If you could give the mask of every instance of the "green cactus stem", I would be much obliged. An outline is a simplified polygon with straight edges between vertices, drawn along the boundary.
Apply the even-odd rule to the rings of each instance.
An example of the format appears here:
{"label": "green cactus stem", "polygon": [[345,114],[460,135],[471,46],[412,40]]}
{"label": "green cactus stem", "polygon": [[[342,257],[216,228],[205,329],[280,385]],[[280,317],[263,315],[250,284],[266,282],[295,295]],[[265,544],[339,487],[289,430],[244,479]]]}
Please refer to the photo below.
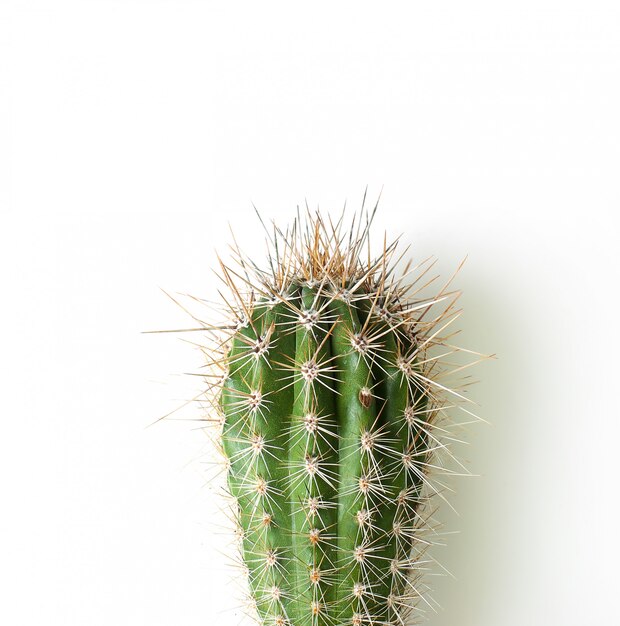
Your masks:
{"label": "green cactus stem", "polygon": [[237,251],[236,268],[221,264],[221,277],[229,288],[226,311],[229,321],[219,326],[207,364],[219,372],[218,382],[209,387],[211,405],[216,413],[222,451],[227,463],[227,480],[238,528],[251,605],[260,623],[269,626],[402,625],[416,607],[432,606],[421,580],[428,563],[429,499],[444,487],[431,477],[451,472],[437,454],[450,448],[435,432],[449,396],[458,403],[466,397],[443,382],[448,369],[441,358],[457,349],[447,343],[458,293],[448,291],[449,282],[432,298],[423,297],[429,264],[416,268],[417,281],[408,265],[401,270],[395,244],[384,246],[377,258],[370,258],[369,232],[373,214],[357,214],[348,233],[316,212],[284,232],[273,226],[268,270],[259,268]]}

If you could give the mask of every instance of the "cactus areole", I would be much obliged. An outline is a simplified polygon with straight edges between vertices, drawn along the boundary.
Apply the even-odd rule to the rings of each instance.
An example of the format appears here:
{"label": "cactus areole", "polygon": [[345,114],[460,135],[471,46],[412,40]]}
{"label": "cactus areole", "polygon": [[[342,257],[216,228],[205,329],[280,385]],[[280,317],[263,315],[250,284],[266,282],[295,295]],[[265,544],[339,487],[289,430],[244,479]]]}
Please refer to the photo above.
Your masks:
{"label": "cactus areole", "polygon": [[219,445],[226,460],[227,484],[233,507],[251,611],[261,625],[274,626],[402,625],[411,613],[432,606],[424,591],[423,575],[430,561],[425,554],[432,528],[428,500],[444,486],[431,479],[435,470],[448,472],[436,452],[447,447],[436,431],[449,396],[458,403],[462,394],[445,386],[444,376],[449,373],[441,357],[456,350],[445,340],[453,331],[447,328],[458,313],[454,307],[457,295],[445,285],[429,298],[423,294],[431,280],[429,262],[413,268],[396,253],[397,245],[381,242],[379,255],[371,256],[369,232],[373,214],[361,211],[346,228],[315,212],[297,219],[288,230],[268,229],[269,261],[260,268],[234,247],[234,263],[222,265],[219,274],[229,289],[224,298],[227,322],[206,328],[214,343],[208,350],[208,399],[215,416]]}

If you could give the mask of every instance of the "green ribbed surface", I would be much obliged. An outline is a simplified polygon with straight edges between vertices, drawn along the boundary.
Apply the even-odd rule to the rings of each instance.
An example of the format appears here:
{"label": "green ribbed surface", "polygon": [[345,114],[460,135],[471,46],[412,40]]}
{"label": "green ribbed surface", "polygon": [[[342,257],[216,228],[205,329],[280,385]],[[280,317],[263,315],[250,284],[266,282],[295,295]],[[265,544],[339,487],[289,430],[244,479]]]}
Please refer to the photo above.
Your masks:
{"label": "green ribbed surface", "polygon": [[229,371],[219,400],[224,413],[223,446],[230,463],[228,485],[238,504],[238,520],[243,533],[243,557],[249,573],[250,588],[261,620],[270,626],[397,624],[402,595],[412,596],[407,579],[416,566],[411,557],[412,538],[419,524],[416,518],[429,443],[418,417],[424,409],[425,397],[406,370],[415,367],[413,340],[397,317],[381,315],[376,296],[306,286],[294,288],[281,302],[255,304],[248,324],[234,335],[229,356]]}

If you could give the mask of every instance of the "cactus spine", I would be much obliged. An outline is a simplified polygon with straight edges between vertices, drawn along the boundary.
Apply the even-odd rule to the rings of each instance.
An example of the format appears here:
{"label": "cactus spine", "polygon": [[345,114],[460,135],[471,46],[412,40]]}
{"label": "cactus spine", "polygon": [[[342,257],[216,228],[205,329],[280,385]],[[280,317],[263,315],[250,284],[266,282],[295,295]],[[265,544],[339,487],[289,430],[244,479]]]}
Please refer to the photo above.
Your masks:
{"label": "cactus spine", "polygon": [[236,250],[236,268],[221,264],[221,277],[231,290],[225,306],[229,321],[217,327],[204,326],[215,341],[206,354],[219,375],[208,391],[227,468],[227,484],[231,494],[252,605],[261,624],[276,626],[402,625],[414,608],[430,601],[422,592],[421,576],[428,562],[423,553],[431,542],[423,533],[431,526],[426,505],[430,497],[443,487],[429,478],[431,468],[450,473],[435,454],[449,447],[433,433],[437,421],[443,418],[446,393],[464,399],[460,392],[448,389],[442,381],[447,371],[440,358],[457,350],[441,335],[458,313],[453,306],[458,294],[448,292],[447,285],[434,298],[422,298],[428,265],[418,269],[418,280],[412,280],[409,265],[397,276],[396,244],[385,245],[377,259],[370,258],[369,231],[374,212],[357,214],[349,233],[315,213],[284,232],[274,226],[270,239],[270,270],[261,270]]}

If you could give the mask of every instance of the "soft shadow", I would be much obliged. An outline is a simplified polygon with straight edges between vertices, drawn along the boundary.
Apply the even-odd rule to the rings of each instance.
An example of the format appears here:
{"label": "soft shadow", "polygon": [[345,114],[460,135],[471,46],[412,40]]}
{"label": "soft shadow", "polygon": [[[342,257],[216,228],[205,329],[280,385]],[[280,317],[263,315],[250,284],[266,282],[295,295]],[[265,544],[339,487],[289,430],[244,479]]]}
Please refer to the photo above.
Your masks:
{"label": "soft shadow", "polygon": [[425,622],[430,626],[480,626],[488,622],[494,602],[506,580],[501,580],[508,567],[506,551],[498,550],[510,530],[506,524],[507,491],[505,485],[524,451],[513,434],[517,418],[517,407],[511,400],[515,394],[515,384],[525,360],[525,351],[517,329],[524,329],[525,320],[519,319],[519,308],[513,305],[510,292],[499,283],[497,276],[487,276],[468,267],[458,279],[458,287],[464,292],[461,301],[465,312],[460,321],[462,333],[457,344],[485,353],[496,353],[498,358],[478,365],[471,372],[478,382],[471,390],[471,396],[480,406],[476,413],[489,422],[469,426],[464,434],[468,445],[457,448],[458,455],[472,473],[479,476],[454,478],[449,484],[457,491],[449,497],[458,515],[442,502],[437,517],[449,534],[445,538],[446,546],[433,549],[432,554],[453,576],[443,576],[432,581],[433,597],[443,607],[436,613],[429,613]]}

